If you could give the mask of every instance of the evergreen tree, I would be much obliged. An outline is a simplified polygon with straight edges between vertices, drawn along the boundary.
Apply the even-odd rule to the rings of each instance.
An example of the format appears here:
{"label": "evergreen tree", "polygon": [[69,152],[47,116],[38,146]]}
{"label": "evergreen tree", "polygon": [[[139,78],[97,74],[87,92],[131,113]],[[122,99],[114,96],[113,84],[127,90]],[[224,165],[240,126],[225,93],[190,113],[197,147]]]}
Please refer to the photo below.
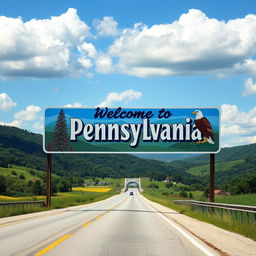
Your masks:
{"label": "evergreen tree", "polygon": [[53,150],[56,151],[62,151],[71,150],[71,145],[69,144],[68,131],[67,132],[66,118],[63,110],[62,109],[59,113],[56,124],[55,129],[54,139],[53,144]]}

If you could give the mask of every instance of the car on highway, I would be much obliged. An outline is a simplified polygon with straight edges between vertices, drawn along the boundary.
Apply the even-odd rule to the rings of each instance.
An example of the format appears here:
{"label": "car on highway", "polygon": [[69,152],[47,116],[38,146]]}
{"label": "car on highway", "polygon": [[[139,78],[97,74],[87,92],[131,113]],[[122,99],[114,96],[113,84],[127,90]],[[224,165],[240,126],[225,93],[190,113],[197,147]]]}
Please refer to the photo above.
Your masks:
{"label": "car on highway", "polygon": [[134,195],[134,193],[132,191],[128,194],[130,195]]}

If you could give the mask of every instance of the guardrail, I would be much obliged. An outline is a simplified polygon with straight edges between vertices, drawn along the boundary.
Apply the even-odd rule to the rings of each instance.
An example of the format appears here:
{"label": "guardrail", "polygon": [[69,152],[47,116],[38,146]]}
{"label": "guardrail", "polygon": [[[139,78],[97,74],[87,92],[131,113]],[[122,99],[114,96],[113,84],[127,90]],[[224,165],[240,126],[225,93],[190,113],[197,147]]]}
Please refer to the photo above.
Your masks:
{"label": "guardrail", "polygon": [[45,203],[44,201],[17,201],[15,202],[0,202],[0,207],[3,206],[18,205],[37,205],[43,207]]}
{"label": "guardrail", "polygon": [[190,205],[192,210],[192,211],[197,210],[207,213],[216,214],[218,214],[222,216],[226,215],[230,215],[232,218],[239,219],[242,224],[245,220],[249,224],[252,220],[256,225],[256,206],[240,205],[231,204],[215,203],[198,201],[190,200],[174,200],[175,205],[176,204],[183,205]]}

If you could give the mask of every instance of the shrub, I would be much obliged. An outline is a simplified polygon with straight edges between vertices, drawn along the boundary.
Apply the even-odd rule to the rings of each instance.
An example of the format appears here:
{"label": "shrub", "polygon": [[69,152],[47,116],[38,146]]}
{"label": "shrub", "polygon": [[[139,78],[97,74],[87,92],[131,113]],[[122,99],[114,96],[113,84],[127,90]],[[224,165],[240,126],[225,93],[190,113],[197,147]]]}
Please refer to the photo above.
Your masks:
{"label": "shrub", "polygon": [[179,194],[179,196],[184,197],[188,198],[186,197],[188,197],[187,192],[183,191],[182,190]]}
{"label": "shrub", "polygon": [[167,183],[165,184],[166,188],[170,188],[174,185],[171,183]]}
{"label": "shrub", "polygon": [[159,187],[156,183],[152,183],[148,185],[148,188],[154,188],[158,189]]}
{"label": "shrub", "polygon": [[24,180],[25,178],[25,177],[22,173],[19,177],[19,179],[20,179]]}

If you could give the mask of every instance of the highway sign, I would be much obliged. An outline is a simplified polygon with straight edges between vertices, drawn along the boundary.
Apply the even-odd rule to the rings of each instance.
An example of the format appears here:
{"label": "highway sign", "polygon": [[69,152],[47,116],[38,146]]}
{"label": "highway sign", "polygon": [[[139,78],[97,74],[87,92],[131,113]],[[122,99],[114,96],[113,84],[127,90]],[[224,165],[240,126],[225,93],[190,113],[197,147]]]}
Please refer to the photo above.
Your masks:
{"label": "highway sign", "polygon": [[94,107],[96,108],[46,108],[45,114],[44,151],[48,153],[151,153],[215,153],[219,151],[219,108],[120,108]]}

